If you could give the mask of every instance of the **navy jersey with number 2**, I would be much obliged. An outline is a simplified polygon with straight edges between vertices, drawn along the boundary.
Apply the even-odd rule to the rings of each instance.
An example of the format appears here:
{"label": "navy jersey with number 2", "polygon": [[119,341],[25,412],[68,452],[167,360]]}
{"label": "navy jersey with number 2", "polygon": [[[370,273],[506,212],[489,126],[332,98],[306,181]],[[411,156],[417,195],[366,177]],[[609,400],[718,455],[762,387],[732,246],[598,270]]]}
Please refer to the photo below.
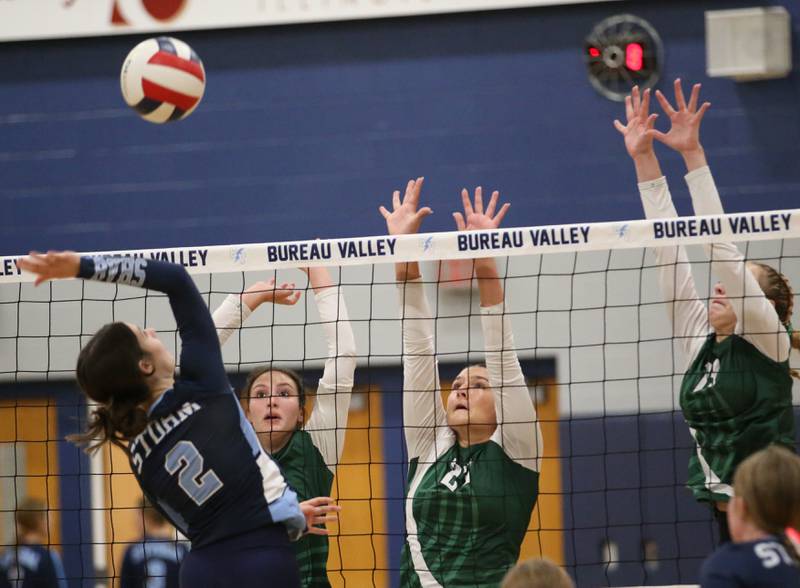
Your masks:
{"label": "navy jersey with number 2", "polygon": [[[235,396],[225,373],[216,330],[207,307],[191,278],[182,266],[146,259],[96,256],[81,258],[79,277],[141,287],[166,293],[181,337],[180,372],[173,387],[162,394],[149,409],[149,422],[145,430],[129,443],[129,452],[132,469],[145,494],[192,543],[191,559],[198,559],[206,548],[228,539],[279,525],[294,541],[304,532],[306,523],[294,492],[286,483],[277,465],[261,447]],[[252,549],[260,543],[250,535],[247,545]]]}
{"label": "navy jersey with number 2", "polygon": [[701,570],[701,588],[800,588],[800,570],[778,538],[770,537],[757,541],[725,544],[706,560]]}

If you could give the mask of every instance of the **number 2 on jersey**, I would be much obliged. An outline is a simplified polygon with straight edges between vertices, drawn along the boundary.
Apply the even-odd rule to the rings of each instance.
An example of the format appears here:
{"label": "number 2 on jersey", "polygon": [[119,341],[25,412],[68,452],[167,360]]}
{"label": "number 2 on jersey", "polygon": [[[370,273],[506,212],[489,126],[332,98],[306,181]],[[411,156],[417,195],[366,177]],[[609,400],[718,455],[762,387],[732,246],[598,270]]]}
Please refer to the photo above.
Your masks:
{"label": "number 2 on jersey", "polygon": [[168,473],[173,475],[179,472],[178,479],[179,485],[188,496],[199,506],[203,504],[224,485],[215,473],[212,468],[203,474],[204,459],[192,442],[181,439],[166,455],[164,466]]}

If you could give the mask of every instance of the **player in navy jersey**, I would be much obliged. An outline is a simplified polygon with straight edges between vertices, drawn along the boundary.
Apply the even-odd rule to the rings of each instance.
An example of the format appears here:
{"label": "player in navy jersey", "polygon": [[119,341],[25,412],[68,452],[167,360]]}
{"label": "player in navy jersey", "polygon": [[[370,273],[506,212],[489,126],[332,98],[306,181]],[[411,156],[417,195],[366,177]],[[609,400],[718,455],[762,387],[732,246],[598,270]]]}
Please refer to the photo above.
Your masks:
{"label": "player in navy jersey", "polygon": [[179,588],[179,565],[188,552],[188,546],[183,542],[178,542],[174,527],[155,509],[143,499],[141,505],[142,540],[133,543],[126,549],[120,574],[120,588]]}
{"label": "player in navy jersey", "polygon": [[721,547],[705,561],[701,571],[700,588],[800,588],[800,559],[796,550],[785,534],[787,528],[800,528],[800,457],[780,446],[771,446],[750,456],[739,465],[734,477],[734,495],[729,502],[727,513],[732,542]]}
{"label": "player in navy jersey", "polygon": [[59,556],[54,550],[48,549],[48,531],[46,507],[40,500],[28,498],[19,503],[15,514],[16,530],[16,545],[0,552],[0,588],[66,588],[65,573]]}
{"label": "player in navy jersey", "polygon": [[217,334],[208,310],[191,277],[182,266],[140,258],[97,256],[84,258],[70,252],[34,253],[18,262],[20,269],[37,274],[36,285],[48,279],[77,277],[151,289],[166,293],[181,337],[180,377],[174,376],[175,361],[152,330],[118,322],[103,326],[81,350],[76,368],[78,383],[89,398],[98,404],[86,432],[71,439],[94,449],[109,441],[123,448],[129,455],[132,469],[147,498],[191,541],[192,549],[181,566],[181,586],[262,586],[266,577],[276,586],[299,586],[298,568],[290,540],[301,538],[307,527],[306,519],[276,463],[263,451],[232,390],[224,370]]}

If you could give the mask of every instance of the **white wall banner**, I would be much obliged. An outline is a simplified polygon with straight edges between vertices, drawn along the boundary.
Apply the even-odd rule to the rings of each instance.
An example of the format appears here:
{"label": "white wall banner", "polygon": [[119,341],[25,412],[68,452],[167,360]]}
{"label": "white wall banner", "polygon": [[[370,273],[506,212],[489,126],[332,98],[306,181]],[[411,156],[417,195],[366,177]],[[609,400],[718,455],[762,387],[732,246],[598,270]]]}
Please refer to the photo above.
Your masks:
{"label": "white wall banner", "polygon": [[0,41],[6,41],[175,31],[243,27],[308,22],[386,17],[564,4],[571,4],[611,0],[139,0],[0,0]]}

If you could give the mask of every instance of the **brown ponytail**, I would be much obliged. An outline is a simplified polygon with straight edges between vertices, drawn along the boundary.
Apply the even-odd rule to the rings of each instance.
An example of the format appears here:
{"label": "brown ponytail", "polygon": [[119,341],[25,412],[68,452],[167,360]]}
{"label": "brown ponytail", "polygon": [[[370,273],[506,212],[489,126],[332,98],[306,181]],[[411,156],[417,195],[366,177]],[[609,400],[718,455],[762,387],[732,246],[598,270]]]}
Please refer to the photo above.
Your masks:
{"label": "brown ponytail", "polygon": [[[749,262],[762,270],[759,283],[765,296],[774,303],[776,312],[780,321],[788,330],[792,349],[800,349],[800,334],[793,330],[791,323],[794,301],[794,293],[787,277],[770,266],[759,262]],[[791,376],[800,379],[800,372],[794,369],[790,369]]]}
{"label": "brown ponytail", "polygon": [[90,454],[109,442],[127,451],[127,442],[143,431],[147,424],[147,414],[142,405],[151,397],[145,376],[139,368],[139,361],[145,357],[136,337],[130,327],[123,323],[116,322],[103,326],[83,348],[79,355],[76,370],[77,382],[88,398],[99,404],[92,412],[85,432],[68,436],[67,440],[84,447]]}

